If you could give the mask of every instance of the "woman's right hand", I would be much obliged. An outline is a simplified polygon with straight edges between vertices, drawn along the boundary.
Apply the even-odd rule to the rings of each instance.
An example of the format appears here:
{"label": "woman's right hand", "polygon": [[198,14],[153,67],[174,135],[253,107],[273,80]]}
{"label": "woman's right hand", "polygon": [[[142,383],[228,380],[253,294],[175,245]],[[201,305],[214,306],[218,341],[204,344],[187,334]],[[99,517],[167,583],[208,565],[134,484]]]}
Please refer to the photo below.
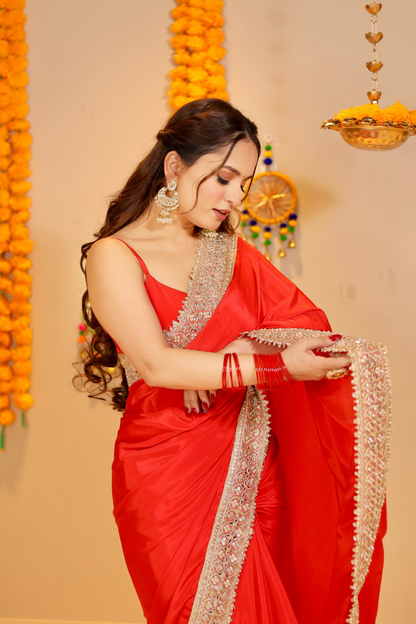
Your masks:
{"label": "woman's right hand", "polygon": [[348,355],[340,354],[333,354],[333,357],[324,357],[316,355],[313,350],[333,345],[334,341],[327,336],[302,339],[289,347],[282,352],[282,357],[292,378],[296,381],[322,380],[330,370],[347,367],[351,364],[351,360]]}

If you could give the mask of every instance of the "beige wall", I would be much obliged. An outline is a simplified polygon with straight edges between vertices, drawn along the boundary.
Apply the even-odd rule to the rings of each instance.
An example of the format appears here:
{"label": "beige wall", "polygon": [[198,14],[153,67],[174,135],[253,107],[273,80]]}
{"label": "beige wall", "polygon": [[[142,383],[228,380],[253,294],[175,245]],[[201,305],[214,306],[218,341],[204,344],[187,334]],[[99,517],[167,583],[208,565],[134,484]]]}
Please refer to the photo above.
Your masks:
{"label": "beige wall", "polygon": [[[90,239],[103,216],[108,195],[119,188],[169,112],[166,101],[171,52],[168,43],[169,9],[175,4],[169,0],[27,0],[31,120],[33,128],[33,216],[31,225],[34,241],[34,358],[33,391],[37,404],[29,411],[27,431],[15,425],[7,433],[7,452],[1,455],[0,487],[0,618],[22,619],[133,622],[144,621],[124,565],[111,513],[110,468],[119,415],[70,389],[71,361],[77,356],[76,327],[80,320],[79,301],[84,285],[77,266],[80,244]],[[271,132],[279,137],[279,149],[275,153],[280,169],[292,177],[300,195],[299,247],[278,265],[327,312],[335,329],[383,342],[389,346],[394,384],[395,424],[389,494],[389,533],[386,543],[386,572],[383,584],[379,624],[411,624],[416,610],[414,580],[416,576],[415,421],[414,361],[415,285],[415,211],[416,137],[395,153],[375,154],[350,149],[337,134],[319,130],[320,123],[341,108],[364,102],[370,79],[364,64],[370,57],[370,47],[363,37],[370,21],[362,3],[296,2],[226,0],[227,70],[232,101],[258,122],[262,133]],[[380,43],[382,104],[387,105],[399,98],[416,108],[414,73],[416,40],[408,35],[416,17],[416,4],[411,0],[385,3],[379,21],[386,38]]]}

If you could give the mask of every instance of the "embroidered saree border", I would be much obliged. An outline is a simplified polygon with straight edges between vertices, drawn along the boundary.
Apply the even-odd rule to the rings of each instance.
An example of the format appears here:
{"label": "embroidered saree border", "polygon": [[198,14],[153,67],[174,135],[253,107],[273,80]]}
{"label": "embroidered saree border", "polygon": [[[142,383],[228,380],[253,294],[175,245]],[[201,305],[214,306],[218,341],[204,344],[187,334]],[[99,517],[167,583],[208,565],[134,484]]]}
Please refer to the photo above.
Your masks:
{"label": "embroidered saree border", "polygon": [[[354,538],[352,565],[352,604],[347,620],[347,624],[359,624],[359,595],[369,569],[385,496],[390,449],[390,440],[392,409],[390,374],[386,348],[382,345],[345,335],[340,340],[322,351],[333,352],[347,352],[352,362],[351,366],[355,417],[355,477],[356,475]],[[312,330],[290,329],[266,329],[243,333],[242,337],[248,337],[263,343],[286,347],[304,338],[317,337],[331,333]]]}
{"label": "embroidered saree border", "polygon": [[[207,230],[201,230],[190,279],[187,288],[187,292],[177,319],[173,321],[171,328],[163,332],[169,346],[175,348],[185,348],[204,328],[222,299],[231,281],[233,274],[237,248],[237,235],[232,236]],[[125,370],[128,386],[134,384],[141,377],[125,354],[119,354],[118,360]]]}
{"label": "embroidered saree border", "polygon": [[189,283],[188,282],[187,294],[177,320],[173,321],[172,325],[168,331],[163,331],[169,347],[180,348],[185,348],[203,329],[212,316],[229,286],[233,274],[237,245],[237,236],[202,230]]}
{"label": "embroidered saree border", "polygon": [[247,549],[252,536],[258,487],[268,447],[270,431],[267,403],[263,395],[253,385],[247,388],[246,397],[238,420],[232,454],[225,484],[214,523],[190,618],[188,624],[231,624],[236,592]]}

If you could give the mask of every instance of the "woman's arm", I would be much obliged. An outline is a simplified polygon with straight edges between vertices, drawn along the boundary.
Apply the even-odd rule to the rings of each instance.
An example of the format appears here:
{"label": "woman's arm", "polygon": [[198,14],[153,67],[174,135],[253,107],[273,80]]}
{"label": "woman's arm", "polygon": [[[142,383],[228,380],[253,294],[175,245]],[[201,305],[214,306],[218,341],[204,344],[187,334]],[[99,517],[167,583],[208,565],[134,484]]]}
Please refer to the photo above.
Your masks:
{"label": "woman's arm", "polygon": [[[114,239],[106,238],[95,243],[89,251],[87,263],[87,278],[90,301],[95,314],[101,324],[115,340],[149,386],[178,389],[221,388],[223,354],[169,348],[163,335],[159,321],[145,289],[143,274],[140,266],[126,246]],[[329,369],[349,365],[349,358],[339,358],[336,366],[329,364],[326,358],[315,356],[311,350],[331,344],[330,338],[325,337],[301,341],[284,351],[284,360],[293,378],[301,380],[323,378]],[[256,374],[252,355],[239,355],[240,363],[244,385],[256,384]]]}

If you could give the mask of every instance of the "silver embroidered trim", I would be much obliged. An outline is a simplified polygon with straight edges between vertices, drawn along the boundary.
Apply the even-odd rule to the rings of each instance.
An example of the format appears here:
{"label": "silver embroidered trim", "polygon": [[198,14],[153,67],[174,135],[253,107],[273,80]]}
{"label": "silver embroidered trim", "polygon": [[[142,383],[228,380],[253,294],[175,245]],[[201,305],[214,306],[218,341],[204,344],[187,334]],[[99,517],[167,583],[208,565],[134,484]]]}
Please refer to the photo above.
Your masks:
{"label": "silver embroidered trim", "polygon": [[237,424],[234,444],[225,484],[214,523],[190,618],[188,624],[231,624],[236,592],[247,549],[252,536],[258,487],[268,447],[270,431],[267,402],[263,394],[251,385],[247,391]]}
{"label": "silver embroidered trim", "polygon": [[234,268],[237,245],[237,236],[203,230],[201,232],[194,263],[187,289],[187,293],[177,320],[173,321],[172,325],[168,331],[163,332],[169,346],[175,348],[185,348],[203,329],[212,316],[225,293],[231,281]]}
{"label": "silver embroidered trim", "polygon": [[120,363],[123,367],[125,371],[127,382],[129,387],[141,378],[141,376],[127,357],[127,356],[121,353],[117,355]]}
{"label": "silver embroidered trim", "polygon": [[[358,339],[351,336],[344,335],[341,339],[329,347],[321,350],[329,352],[347,352],[351,359],[352,382],[355,417],[355,498],[354,543],[352,565],[352,604],[347,620],[347,624],[359,624],[359,594],[363,586],[371,561],[385,496],[388,467],[390,455],[390,442],[392,411],[391,386],[390,374],[386,348],[381,344]],[[248,337],[263,343],[286,347],[306,337],[318,337],[332,333],[291,328],[260,330],[244,333],[241,337]]]}

